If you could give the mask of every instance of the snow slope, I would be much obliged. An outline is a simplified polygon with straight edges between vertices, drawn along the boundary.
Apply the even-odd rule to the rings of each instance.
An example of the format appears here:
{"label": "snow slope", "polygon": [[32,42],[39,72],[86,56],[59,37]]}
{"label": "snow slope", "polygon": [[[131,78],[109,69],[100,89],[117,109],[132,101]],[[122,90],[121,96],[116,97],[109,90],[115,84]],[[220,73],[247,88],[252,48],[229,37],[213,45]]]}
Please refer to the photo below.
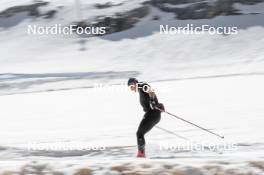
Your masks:
{"label": "snow slope", "polygon": [[[1,94],[7,94],[19,92],[38,91],[42,91],[56,89],[71,88],[91,86],[95,83],[117,83],[124,80],[128,77],[134,76],[147,81],[155,81],[169,79],[234,74],[263,74],[263,57],[264,33],[262,27],[256,27],[245,30],[241,30],[238,35],[226,36],[204,34],[206,35],[177,35],[173,36],[161,35],[157,33],[147,37],[135,39],[126,39],[116,42],[94,38],[87,40],[85,44],[86,51],[79,51],[80,45],[77,38],[68,38],[48,36],[28,36],[23,33],[25,31],[4,31],[0,33],[2,43],[1,54],[5,56],[0,58],[0,70],[1,74],[0,79]],[[113,76],[108,77],[103,73],[113,72]],[[9,79],[5,76],[11,76],[14,78]],[[61,82],[61,79],[68,81]],[[192,52],[188,52],[191,48]]]}
{"label": "snow slope", "polygon": [[[75,35],[27,35],[27,25],[51,26],[57,23],[64,25],[68,25],[76,20],[76,10],[73,1],[53,1],[47,6],[40,7],[41,10],[46,11],[57,8],[63,4],[64,8],[60,9],[53,19],[27,17],[13,27],[0,29],[0,94],[7,94],[42,91],[92,87],[96,83],[118,83],[129,77],[135,76],[146,81],[155,81],[171,79],[180,79],[200,77],[246,74],[263,74],[264,36],[262,21],[263,15],[221,16],[208,20],[175,20],[172,14],[152,8],[150,14],[137,23],[135,27],[125,31],[116,33],[99,38],[80,38]],[[207,24],[214,26],[222,24],[229,26],[233,23],[241,27],[237,35],[226,36],[222,35],[160,35],[158,32],[160,24],[185,26],[188,22],[196,25]],[[82,10],[86,18],[93,18],[101,13],[108,15],[133,9],[139,6],[142,1],[123,2],[115,1],[114,4],[123,3],[122,7],[116,6],[102,10],[94,9],[94,1],[85,1],[83,7],[90,10]],[[12,7],[15,1],[3,2],[2,8]],[[156,15],[162,17],[158,22],[151,19]],[[31,1],[20,1],[17,5],[27,4]]]}

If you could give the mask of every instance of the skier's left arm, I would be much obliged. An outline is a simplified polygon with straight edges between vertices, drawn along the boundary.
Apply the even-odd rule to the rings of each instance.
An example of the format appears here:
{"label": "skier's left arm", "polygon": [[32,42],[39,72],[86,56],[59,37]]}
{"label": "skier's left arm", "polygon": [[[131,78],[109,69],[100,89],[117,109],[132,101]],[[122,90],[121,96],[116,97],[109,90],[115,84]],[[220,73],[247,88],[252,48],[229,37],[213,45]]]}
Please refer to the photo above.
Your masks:
{"label": "skier's left arm", "polygon": [[157,109],[162,111],[166,110],[164,108],[164,105],[161,103],[159,103],[156,95],[153,89],[149,88],[151,89],[148,91],[148,94],[150,98],[150,105],[151,109]]}

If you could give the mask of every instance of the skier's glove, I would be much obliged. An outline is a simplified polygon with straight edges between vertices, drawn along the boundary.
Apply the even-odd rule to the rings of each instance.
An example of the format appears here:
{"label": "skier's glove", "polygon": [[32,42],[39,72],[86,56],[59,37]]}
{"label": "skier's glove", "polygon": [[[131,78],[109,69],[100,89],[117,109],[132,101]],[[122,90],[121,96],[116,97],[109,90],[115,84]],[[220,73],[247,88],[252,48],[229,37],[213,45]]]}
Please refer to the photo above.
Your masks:
{"label": "skier's glove", "polygon": [[158,103],[155,108],[161,111],[162,112],[166,111],[165,110],[165,108],[163,104],[162,103]]}
{"label": "skier's glove", "polygon": [[152,110],[156,109],[162,111],[162,112],[165,111],[164,105],[161,103],[157,103],[154,99],[150,99],[150,107]]}
{"label": "skier's glove", "polygon": [[155,100],[151,98],[150,101],[150,107],[152,110],[156,109],[157,104]]}

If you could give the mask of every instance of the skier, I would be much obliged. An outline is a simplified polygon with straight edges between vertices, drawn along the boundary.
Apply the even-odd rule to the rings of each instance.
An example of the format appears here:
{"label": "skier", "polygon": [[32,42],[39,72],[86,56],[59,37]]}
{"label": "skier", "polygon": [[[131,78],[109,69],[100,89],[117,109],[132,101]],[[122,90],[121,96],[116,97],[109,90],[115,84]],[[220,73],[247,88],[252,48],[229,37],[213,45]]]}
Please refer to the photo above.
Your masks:
{"label": "skier", "polygon": [[128,82],[128,86],[129,86],[131,91],[137,92],[139,93],[140,101],[141,106],[142,106],[145,113],[143,118],[139,125],[136,135],[137,136],[137,140],[138,150],[137,157],[145,157],[145,140],[144,135],[154,127],[160,120],[161,116],[161,112],[164,111],[164,107],[162,103],[159,103],[155,93],[154,92],[148,84],[141,82],[137,82],[139,81],[135,78],[129,78]]}

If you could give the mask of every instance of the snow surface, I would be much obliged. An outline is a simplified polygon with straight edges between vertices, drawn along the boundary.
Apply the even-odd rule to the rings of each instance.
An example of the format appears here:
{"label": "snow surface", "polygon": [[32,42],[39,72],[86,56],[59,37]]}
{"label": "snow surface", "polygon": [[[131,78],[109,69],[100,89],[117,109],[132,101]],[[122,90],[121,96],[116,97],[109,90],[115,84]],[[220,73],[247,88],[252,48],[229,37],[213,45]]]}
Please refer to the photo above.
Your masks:
{"label": "snow surface", "polygon": [[[0,97],[1,113],[1,125],[0,144],[4,149],[1,153],[1,166],[2,170],[11,170],[34,160],[42,164],[46,162],[60,160],[61,164],[55,165],[50,164],[55,171],[64,165],[62,170],[67,172],[67,165],[73,161],[75,170],[82,166],[87,166],[84,162],[90,161],[89,167],[95,169],[101,163],[111,166],[110,162],[123,163],[127,161],[138,162],[133,159],[136,150],[135,143],[135,132],[142,117],[143,112],[138,104],[138,96],[125,90],[121,91],[110,91],[106,89],[84,89],[76,90],[27,94],[20,94]],[[230,144],[236,144],[238,149],[223,151],[199,151],[187,150],[183,151],[165,150],[160,150],[160,144],[188,144],[189,142],[155,128],[147,135],[147,154],[151,161],[159,160],[171,163],[182,162],[183,167],[190,165],[203,165],[211,161],[218,165],[224,161],[241,163],[253,160],[262,160],[264,144],[263,129],[263,102],[264,92],[263,75],[248,76],[172,81],[151,84],[157,91],[159,98],[166,106],[167,110],[221,134],[225,135],[224,141],[167,115],[163,114],[162,119],[158,126],[172,131],[197,143],[208,143],[217,145]],[[65,146],[65,151],[48,150],[29,151],[33,145],[37,146],[42,145],[45,149]],[[106,151],[79,151],[84,146],[106,146]],[[73,150],[67,150],[74,146]]]}

